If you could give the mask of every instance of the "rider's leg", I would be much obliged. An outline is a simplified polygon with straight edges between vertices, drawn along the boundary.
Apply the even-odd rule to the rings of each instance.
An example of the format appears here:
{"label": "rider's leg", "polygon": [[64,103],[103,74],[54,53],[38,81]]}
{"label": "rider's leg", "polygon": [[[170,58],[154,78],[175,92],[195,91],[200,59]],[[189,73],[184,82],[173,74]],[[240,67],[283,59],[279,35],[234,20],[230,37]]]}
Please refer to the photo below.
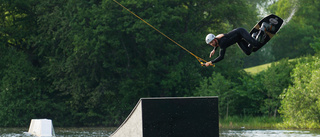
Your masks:
{"label": "rider's leg", "polygon": [[240,46],[240,48],[246,55],[250,55],[252,52],[253,47],[251,45],[250,47],[250,43],[248,47],[248,43],[246,41],[242,40],[241,39],[238,43],[237,41],[239,48]]}
{"label": "rider's leg", "polygon": [[251,48],[251,45],[252,46],[259,47],[257,46],[261,45],[257,40],[252,37],[251,36],[249,33],[249,32],[242,28],[241,28],[238,30],[240,35],[241,35],[243,39],[249,43],[250,44],[246,46],[250,46],[249,48]]}

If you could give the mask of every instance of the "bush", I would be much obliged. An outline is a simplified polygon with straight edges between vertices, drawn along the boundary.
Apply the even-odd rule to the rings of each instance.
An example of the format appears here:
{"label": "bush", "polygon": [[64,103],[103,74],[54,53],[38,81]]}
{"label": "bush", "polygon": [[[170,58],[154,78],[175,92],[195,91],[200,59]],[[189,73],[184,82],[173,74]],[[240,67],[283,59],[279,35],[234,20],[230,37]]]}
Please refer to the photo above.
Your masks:
{"label": "bush", "polygon": [[[0,60],[2,62],[5,64],[2,69],[1,79],[0,84],[0,120],[1,126],[24,126],[28,124],[32,118],[40,117],[44,117],[43,113],[44,114],[49,114],[51,110],[48,109],[50,104],[49,101],[48,92],[44,91],[45,84],[41,78],[42,73],[39,73],[39,69],[35,68],[28,60],[27,54],[17,51],[13,48],[9,48],[5,49],[6,53]],[[47,119],[49,115],[45,115]]]}
{"label": "bush", "polygon": [[319,72],[320,64],[319,57],[310,57],[310,56],[304,59],[300,59],[297,64],[293,71],[292,76],[294,78],[293,85],[288,88],[281,96],[282,100],[281,102],[282,108],[281,106],[280,112],[283,116],[284,120],[284,124],[280,125],[283,127],[289,128],[319,128],[320,110],[320,78],[319,80],[320,74],[320,70]]}
{"label": "bush", "polygon": [[269,116],[276,116],[279,108],[280,106],[280,100],[279,96],[283,91],[285,89],[292,83],[291,81],[290,74],[293,68],[294,63],[290,63],[288,59],[283,59],[278,62],[270,64],[272,65],[263,73],[263,75],[261,81],[263,84],[265,91],[265,96],[263,104],[265,104],[260,108],[263,113],[268,115]]}
{"label": "bush", "polygon": [[228,115],[232,114],[232,110],[235,110],[233,103],[236,99],[235,97],[235,93],[232,88],[233,87],[235,83],[234,83],[227,79],[219,73],[213,72],[211,77],[205,78],[200,83],[200,87],[196,88],[196,92],[193,94],[196,96],[218,96],[219,98],[219,115],[224,117],[224,116],[228,117]]}

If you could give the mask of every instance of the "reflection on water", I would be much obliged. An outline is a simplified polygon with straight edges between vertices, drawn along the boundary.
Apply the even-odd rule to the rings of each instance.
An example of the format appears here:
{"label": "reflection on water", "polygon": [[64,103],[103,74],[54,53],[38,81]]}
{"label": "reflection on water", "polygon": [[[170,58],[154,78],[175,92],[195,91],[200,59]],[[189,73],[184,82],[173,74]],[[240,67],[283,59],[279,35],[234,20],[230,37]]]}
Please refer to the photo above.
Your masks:
{"label": "reflection on water", "polygon": [[[94,127],[96,128],[54,128],[56,137],[98,137],[109,137],[116,128],[100,128]],[[27,135],[22,132],[28,132],[28,128],[0,128],[0,137],[27,137]]]}
{"label": "reflection on water", "polygon": [[96,136],[103,137],[109,137],[116,128],[57,128],[56,130],[55,128],[56,135],[57,137],[61,136],[65,136],[72,137],[70,136],[81,137],[98,137]]}
{"label": "reflection on water", "polygon": [[320,137],[320,131],[318,130],[220,130],[220,137]]}
{"label": "reflection on water", "polygon": [[3,137],[19,137],[23,136],[23,132],[29,131],[28,130],[28,128],[0,128],[0,136]]}
{"label": "reflection on water", "polygon": [[[220,129],[220,137],[320,137],[320,130],[236,130]],[[116,130],[116,128],[54,128],[57,137],[98,137],[96,136],[103,137],[108,137],[110,136],[112,132]],[[0,136],[3,137],[17,137],[26,136],[22,133],[28,131],[28,128],[0,128]]]}

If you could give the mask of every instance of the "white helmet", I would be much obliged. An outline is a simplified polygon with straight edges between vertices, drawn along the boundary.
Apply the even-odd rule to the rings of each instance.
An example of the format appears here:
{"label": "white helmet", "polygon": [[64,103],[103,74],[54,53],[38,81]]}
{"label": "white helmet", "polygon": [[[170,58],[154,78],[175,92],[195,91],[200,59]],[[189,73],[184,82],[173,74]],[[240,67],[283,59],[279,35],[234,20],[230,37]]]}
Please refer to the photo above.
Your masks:
{"label": "white helmet", "polygon": [[215,35],[210,33],[210,34],[207,35],[205,40],[208,45],[212,40],[216,39],[215,38]]}

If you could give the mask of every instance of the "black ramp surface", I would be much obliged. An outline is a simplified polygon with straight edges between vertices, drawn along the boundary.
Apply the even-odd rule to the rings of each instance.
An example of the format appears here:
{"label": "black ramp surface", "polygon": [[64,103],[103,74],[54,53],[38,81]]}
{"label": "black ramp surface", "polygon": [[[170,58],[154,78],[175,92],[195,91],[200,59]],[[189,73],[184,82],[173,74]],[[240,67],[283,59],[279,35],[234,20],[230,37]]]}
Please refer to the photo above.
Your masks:
{"label": "black ramp surface", "polygon": [[142,101],[143,137],[219,137],[219,128],[218,105],[218,97],[204,97],[202,98],[156,98],[158,99],[150,98],[141,99]]}

